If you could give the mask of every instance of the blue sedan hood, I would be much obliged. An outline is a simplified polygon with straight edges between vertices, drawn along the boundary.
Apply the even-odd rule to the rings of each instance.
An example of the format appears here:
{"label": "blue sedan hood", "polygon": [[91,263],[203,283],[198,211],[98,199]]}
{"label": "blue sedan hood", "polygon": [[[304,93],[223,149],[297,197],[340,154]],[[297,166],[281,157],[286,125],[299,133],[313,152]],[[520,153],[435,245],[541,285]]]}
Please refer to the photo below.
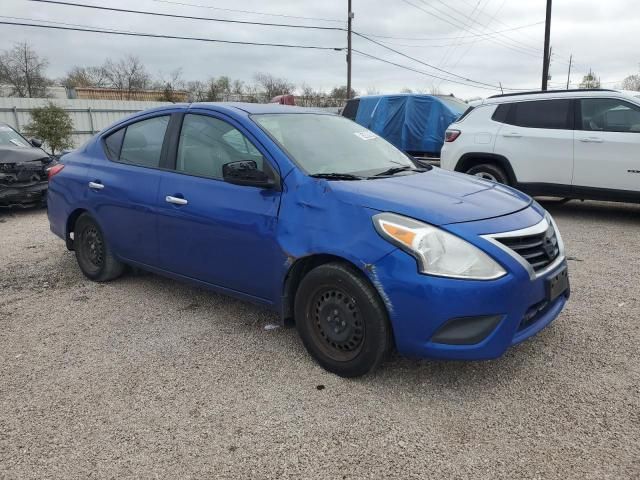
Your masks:
{"label": "blue sedan hood", "polygon": [[332,189],[341,200],[349,203],[382,211],[388,211],[404,215],[436,225],[466,222],[497,217],[513,213],[528,207],[532,201],[530,197],[512,188],[466,175],[435,168],[427,172],[379,179],[358,181],[330,181]]}

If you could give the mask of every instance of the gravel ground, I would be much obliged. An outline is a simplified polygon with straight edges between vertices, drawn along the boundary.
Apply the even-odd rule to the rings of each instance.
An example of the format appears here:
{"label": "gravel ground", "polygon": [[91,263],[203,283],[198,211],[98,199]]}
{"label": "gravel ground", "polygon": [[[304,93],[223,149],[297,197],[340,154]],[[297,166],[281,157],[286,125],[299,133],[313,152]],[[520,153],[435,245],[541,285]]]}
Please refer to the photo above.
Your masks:
{"label": "gravel ground", "polygon": [[516,347],[499,360],[473,363],[394,359],[373,375],[350,381],[326,373],[308,357],[293,329],[268,329],[278,318],[258,307],[148,274],[130,275],[109,284],[95,284],[82,277],[74,257],[50,231],[44,210],[0,213],[0,478],[203,478],[320,478],[324,479],[381,478],[559,478],[628,479],[640,477],[640,206],[576,202],[550,208],[559,224],[570,256],[572,298],[562,315],[537,337]]}

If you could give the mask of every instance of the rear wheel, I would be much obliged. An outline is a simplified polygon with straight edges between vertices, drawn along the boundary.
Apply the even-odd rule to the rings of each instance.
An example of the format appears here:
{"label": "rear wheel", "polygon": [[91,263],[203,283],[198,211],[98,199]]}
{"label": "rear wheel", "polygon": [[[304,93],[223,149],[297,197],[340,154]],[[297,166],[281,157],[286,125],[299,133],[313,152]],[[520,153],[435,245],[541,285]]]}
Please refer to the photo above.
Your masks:
{"label": "rear wheel", "polygon": [[488,164],[484,164],[476,165],[468,169],[465,173],[495,182],[504,184],[509,185],[509,181],[507,176],[504,170],[500,167],[494,164],[486,163]]}
{"label": "rear wheel", "polygon": [[89,214],[84,213],[77,219],[74,229],[74,248],[78,264],[84,275],[91,280],[101,282],[113,280],[121,275],[124,270],[124,264],[116,259],[110,249],[99,226]]}
{"label": "rear wheel", "polygon": [[392,344],[391,333],[386,310],[376,291],[362,275],[349,266],[338,263],[329,263],[318,267],[309,272],[302,280],[295,297],[295,321],[300,336],[307,350],[322,367],[331,372],[344,377],[355,377],[363,375],[375,369],[381,364]]}

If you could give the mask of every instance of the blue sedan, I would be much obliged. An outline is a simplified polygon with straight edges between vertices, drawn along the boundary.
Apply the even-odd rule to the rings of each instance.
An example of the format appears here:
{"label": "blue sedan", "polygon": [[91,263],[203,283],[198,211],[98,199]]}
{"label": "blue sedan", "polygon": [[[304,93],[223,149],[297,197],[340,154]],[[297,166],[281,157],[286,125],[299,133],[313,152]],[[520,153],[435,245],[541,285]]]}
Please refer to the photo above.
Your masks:
{"label": "blue sedan", "polygon": [[300,108],[275,105],[202,103],[167,106],[139,113],[108,127],[49,171],[48,210],[51,230],[65,241],[67,249],[74,250],[80,269],[89,279],[101,282],[116,279],[130,265],[268,306],[279,313],[283,323],[294,322],[306,349],[323,368],[347,378],[362,375],[378,367],[392,348],[411,356],[470,360],[496,358],[513,345],[537,333],[559,315],[570,293],[563,241],[551,216],[528,196],[506,186],[457,173],[416,166],[410,158],[383,139],[346,118]]}

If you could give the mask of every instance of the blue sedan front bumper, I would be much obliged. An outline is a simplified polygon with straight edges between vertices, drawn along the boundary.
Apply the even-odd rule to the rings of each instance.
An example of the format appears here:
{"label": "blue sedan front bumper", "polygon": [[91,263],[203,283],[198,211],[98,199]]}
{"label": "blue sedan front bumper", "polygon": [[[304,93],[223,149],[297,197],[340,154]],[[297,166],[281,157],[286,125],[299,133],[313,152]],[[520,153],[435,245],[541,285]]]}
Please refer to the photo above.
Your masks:
{"label": "blue sedan front bumper", "polygon": [[[418,274],[416,262],[412,257],[400,250],[393,251],[378,262],[370,272],[370,277],[380,292],[389,312],[397,348],[402,355],[448,359],[475,360],[498,358],[510,347],[534,335],[551,323],[561,312],[569,296],[569,289],[550,301],[548,281],[567,268],[566,259],[558,260],[553,268],[542,275],[532,279],[526,269],[511,255],[498,248],[487,244],[483,248],[500,262],[508,273],[497,280],[483,281],[452,279]],[[453,321],[484,322],[489,325],[480,339],[469,342],[441,342],[441,331]],[[488,227],[479,222],[475,225],[457,227],[458,233],[469,239]],[[516,215],[512,220],[524,220],[525,215]]]}

